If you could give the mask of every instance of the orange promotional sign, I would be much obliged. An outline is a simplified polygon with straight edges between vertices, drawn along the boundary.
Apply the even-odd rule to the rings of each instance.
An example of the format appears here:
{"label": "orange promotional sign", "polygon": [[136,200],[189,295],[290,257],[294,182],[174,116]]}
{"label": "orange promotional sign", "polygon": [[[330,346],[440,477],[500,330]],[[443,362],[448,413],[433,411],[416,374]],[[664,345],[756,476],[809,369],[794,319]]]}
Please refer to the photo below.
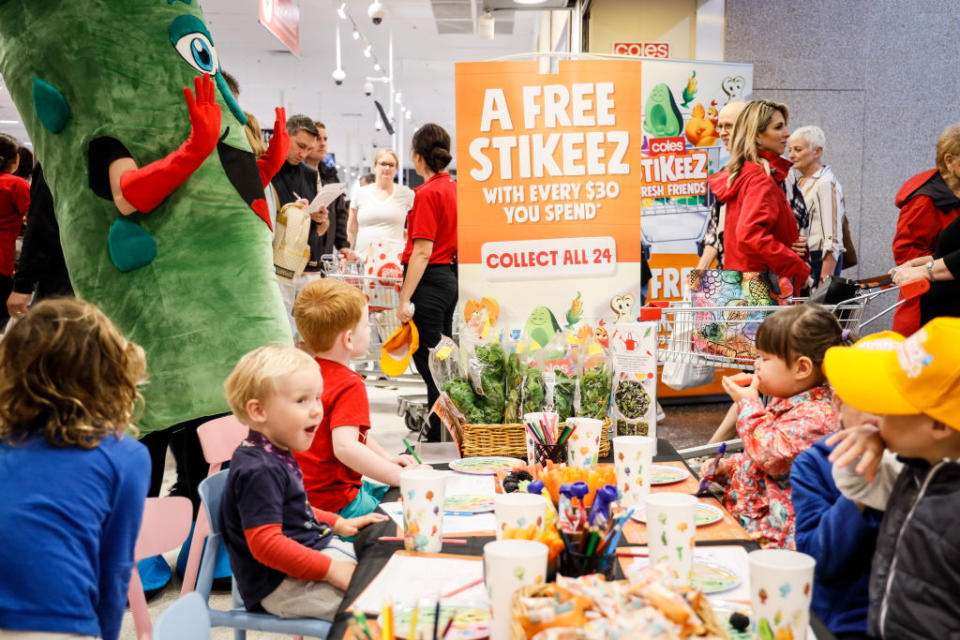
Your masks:
{"label": "orange promotional sign", "polygon": [[585,320],[607,316],[612,296],[640,289],[642,154],[641,62],[637,60],[561,60],[557,74],[539,74],[537,62],[457,63],[456,67],[458,219],[461,298],[495,297],[500,303],[504,326],[521,327],[529,313],[539,305],[561,310],[581,291]]}

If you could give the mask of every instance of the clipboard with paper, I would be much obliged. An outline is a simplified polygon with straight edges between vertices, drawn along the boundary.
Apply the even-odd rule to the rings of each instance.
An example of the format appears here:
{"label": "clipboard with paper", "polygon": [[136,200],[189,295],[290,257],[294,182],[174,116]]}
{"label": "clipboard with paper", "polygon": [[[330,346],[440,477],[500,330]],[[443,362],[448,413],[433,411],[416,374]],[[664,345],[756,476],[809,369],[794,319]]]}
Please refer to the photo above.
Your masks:
{"label": "clipboard with paper", "polygon": [[329,183],[320,187],[317,194],[307,207],[307,215],[318,212],[322,208],[327,207],[345,191],[345,185],[342,183]]}

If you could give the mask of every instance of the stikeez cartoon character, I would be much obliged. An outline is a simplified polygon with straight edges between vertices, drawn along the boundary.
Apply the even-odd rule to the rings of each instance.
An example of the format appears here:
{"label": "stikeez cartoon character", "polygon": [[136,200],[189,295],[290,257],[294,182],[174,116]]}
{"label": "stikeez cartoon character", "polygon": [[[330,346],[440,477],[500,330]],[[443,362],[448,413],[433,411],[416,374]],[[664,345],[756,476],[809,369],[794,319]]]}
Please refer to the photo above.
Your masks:
{"label": "stikeez cartoon character", "polygon": [[196,0],[141,0],[69,2],[64,0],[5,0],[0,3],[0,72],[25,124],[53,194],[66,263],[76,295],[99,306],[131,340],[145,347],[150,382],[143,390],[145,405],[138,424],[142,435],[190,419],[228,411],[221,385],[241,355],[265,343],[292,341],[273,271],[270,230],[260,174],[242,128],[246,118],[225,84],[214,45]]}

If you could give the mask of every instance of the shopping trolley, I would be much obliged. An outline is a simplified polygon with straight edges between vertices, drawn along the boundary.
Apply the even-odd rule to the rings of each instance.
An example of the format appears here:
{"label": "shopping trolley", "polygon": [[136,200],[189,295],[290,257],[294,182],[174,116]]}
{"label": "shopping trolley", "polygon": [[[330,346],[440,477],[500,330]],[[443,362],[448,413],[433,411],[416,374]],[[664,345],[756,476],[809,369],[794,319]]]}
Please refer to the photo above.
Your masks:
{"label": "shopping trolley", "polygon": [[[749,306],[693,307],[686,301],[664,303],[655,303],[661,310],[658,344],[659,361],[742,369],[753,369],[756,356],[756,333],[765,318],[785,306]],[[916,280],[897,287],[888,276],[852,281],[831,277],[825,285],[813,292],[810,298],[791,298],[785,305],[803,304],[809,301],[823,304],[835,314],[842,328],[856,334],[871,323],[894,309],[906,300],[923,294],[930,288],[927,280]],[[864,319],[868,303],[891,291],[900,291],[901,299],[870,318]],[[832,301],[846,295],[851,296],[836,302]]]}
{"label": "shopping trolley", "polygon": [[335,254],[324,254],[321,259],[326,277],[340,280],[361,290],[368,300],[371,320],[382,343],[401,325],[395,313],[399,302],[399,294],[403,281],[403,273],[398,269],[387,269],[377,274],[368,273],[364,260],[359,257],[351,259],[343,258]]}

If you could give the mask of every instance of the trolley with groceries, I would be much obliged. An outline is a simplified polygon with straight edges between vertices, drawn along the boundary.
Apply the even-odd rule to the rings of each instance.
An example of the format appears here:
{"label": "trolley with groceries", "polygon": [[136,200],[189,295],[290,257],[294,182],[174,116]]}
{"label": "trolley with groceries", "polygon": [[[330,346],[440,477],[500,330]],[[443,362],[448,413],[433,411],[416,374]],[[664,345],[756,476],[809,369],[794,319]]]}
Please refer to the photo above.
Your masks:
{"label": "trolley with groceries", "polygon": [[[661,379],[667,385],[677,389],[692,388],[713,382],[716,368],[752,370],[757,356],[755,342],[757,330],[765,318],[785,306],[814,302],[824,305],[834,313],[843,330],[857,336],[869,325],[902,304],[906,300],[920,296],[930,289],[928,280],[915,280],[896,286],[889,275],[853,280],[831,276],[808,297],[789,298],[780,305],[746,305],[732,299],[727,306],[693,306],[689,300],[651,304],[660,310],[658,359],[663,368]],[[714,443],[682,449],[679,453],[687,460],[715,454],[721,445],[729,452],[743,450],[739,438],[722,443]],[[899,299],[871,317],[865,317],[869,303],[890,292],[899,292]]]}
{"label": "trolley with groceries", "polygon": [[[784,306],[814,302],[823,304],[835,314],[842,329],[858,334],[868,325],[891,311],[908,299],[921,295],[930,289],[928,280],[917,280],[905,283],[901,286],[894,285],[889,275],[859,280],[851,280],[830,276],[824,284],[812,292],[809,298],[797,297],[787,299],[780,305],[745,305],[732,301],[726,306],[693,306],[688,300],[654,304],[661,309],[659,337],[659,360],[661,364],[675,362],[713,367],[752,369],[756,358],[755,342],[757,330],[765,318]],[[900,292],[900,299],[873,316],[865,319],[868,304],[882,295],[895,291]]]}
{"label": "trolley with groceries", "polygon": [[362,257],[346,259],[336,254],[324,254],[321,259],[325,276],[342,281],[361,290],[368,300],[371,321],[382,343],[401,325],[395,313],[399,302],[399,294],[403,281],[403,274],[400,266],[391,264],[379,267],[374,274]]}

